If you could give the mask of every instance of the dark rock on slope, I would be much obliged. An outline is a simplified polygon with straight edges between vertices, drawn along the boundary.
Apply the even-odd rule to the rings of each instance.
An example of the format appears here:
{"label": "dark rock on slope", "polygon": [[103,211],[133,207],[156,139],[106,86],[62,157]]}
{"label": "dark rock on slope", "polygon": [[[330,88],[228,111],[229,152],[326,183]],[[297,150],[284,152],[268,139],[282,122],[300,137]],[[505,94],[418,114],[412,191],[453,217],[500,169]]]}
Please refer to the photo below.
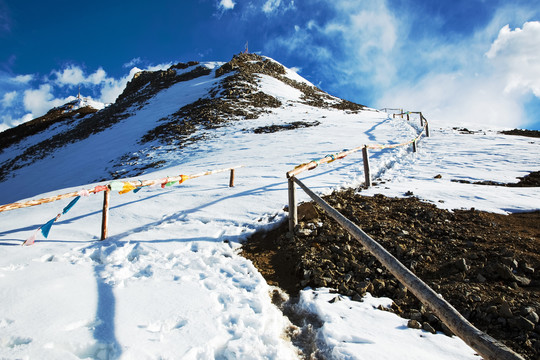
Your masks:
{"label": "dark rock on slope", "polygon": [[[397,199],[381,196],[363,197],[352,189],[327,196],[325,200],[379,242],[406,266],[446,299],[476,326],[530,359],[537,359],[540,355],[540,257],[540,212],[508,215],[493,214],[471,210],[445,211],[415,198]],[[410,320],[410,326],[449,332],[434,314],[411,294],[372,256],[334,221],[315,205],[308,203],[299,208],[300,223],[294,236],[287,232],[287,225],[266,234],[259,233],[244,244],[242,254],[253,261],[270,284],[278,285],[293,295],[305,287],[328,287],[359,302],[366,291],[378,296],[388,296],[394,300],[392,311]]]}

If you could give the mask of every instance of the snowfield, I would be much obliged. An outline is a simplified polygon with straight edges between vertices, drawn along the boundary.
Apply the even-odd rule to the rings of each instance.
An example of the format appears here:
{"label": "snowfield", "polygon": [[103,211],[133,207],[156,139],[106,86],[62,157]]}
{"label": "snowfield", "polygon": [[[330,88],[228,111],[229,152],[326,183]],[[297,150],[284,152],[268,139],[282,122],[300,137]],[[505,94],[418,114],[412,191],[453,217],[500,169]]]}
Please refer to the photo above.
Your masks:
{"label": "snowfield", "polygon": [[[207,139],[184,148],[181,153],[166,152],[166,147],[154,150],[172,165],[139,177],[148,180],[244,164],[236,173],[235,187],[229,189],[227,172],[191,180],[180,185],[111,196],[109,239],[100,242],[102,194],[84,197],[54,224],[47,240],[39,234],[35,246],[20,246],[36,229],[60,212],[69,199],[33,207],[0,213],[0,359],[296,359],[302,355],[286,336],[293,326],[271,301],[271,289],[251,263],[237,254],[241,243],[257,230],[270,228],[286,218],[287,190],[286,172],[299,164],[359,145],[401,143],[417,136],[418,122],[392,118],[371,108],[357,114],[333,109],[316,108],[298,103],[299,91],[264,75],[260,81],[261,90],[282,98],[283,106],[254,120],[235,121],[225,127],[204,131]],[[537,139],[506,136],[495,133],[464,135],[450,129],[438,129],[434,118],[430,138],[422,138],[415,154],[410,147],[370,152],[372,173],[386,182],[362,193],[403,196],[409,190],[421,198],[447,208],[471,208],[500,212],[539,210],[540,188],[507,188],[454,183],[449,179],[518,181],[514,178],[539,169],[540,143]],[[323,353],[338,359],[480,359],[458,338],[407,328],[407,320],[375,308],[391,304],[391,299],[375,299],[368,295],[361,303],[346,298],[330,303],[335,296],[326,289],[305,289],[301,295],[300,307],[319,316],[325,324],[317,331],[317,341]],[[0,184],[0,204],[87,189],[97,185],[88,181],[108,174],[92,171],[114,154],[138,150],[134,138],[154,127],[158,119],[177,109],[168,106],[171,100],[194,101],[216,81],[212,75],[177,84],[157,95],[130,118],[93,137],[61,149],[40,162],[19,170],[15,177]],[[363,183],[364,175],[360,152],[298,176],[318,194]],[[258,135],[251,130],[262,126],[286,124],[296,121],[320,121],[318,126]],[[297,194],[302,202],[309,198],[298,189]]]}

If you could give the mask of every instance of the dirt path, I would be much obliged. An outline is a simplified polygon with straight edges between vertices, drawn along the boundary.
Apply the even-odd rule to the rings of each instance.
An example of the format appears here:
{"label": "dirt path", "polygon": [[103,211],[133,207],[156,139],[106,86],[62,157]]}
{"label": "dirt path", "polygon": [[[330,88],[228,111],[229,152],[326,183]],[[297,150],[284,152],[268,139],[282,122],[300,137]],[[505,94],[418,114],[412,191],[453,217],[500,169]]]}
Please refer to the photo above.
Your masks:
{"label": "dirt path", "polygon": [[[529,359],[540,359],[540,326],[538,316],[540,311],[540,212],[516,214],[506,216],[470,210],[449,212],[415,198],[395,199],[382,196],[363,197],[351,189],[326,196],[325,200],[362,228],[453,305],[473,324]],[[412,327],[421,327],[429,331],[450,331],[412,295],[373,257],[316,206],[309,203],[301,207],[299,213],[300,222],[296,235],[287,234],[286,224],[268,233],[256,233],[243,247],[243,255],[252,261],[271,285],[279,286],[293,296],[304,287],[330,287],[359,301],[366,292],[395,299],[393,311],[403,317],[415,320],[408,323]]]}

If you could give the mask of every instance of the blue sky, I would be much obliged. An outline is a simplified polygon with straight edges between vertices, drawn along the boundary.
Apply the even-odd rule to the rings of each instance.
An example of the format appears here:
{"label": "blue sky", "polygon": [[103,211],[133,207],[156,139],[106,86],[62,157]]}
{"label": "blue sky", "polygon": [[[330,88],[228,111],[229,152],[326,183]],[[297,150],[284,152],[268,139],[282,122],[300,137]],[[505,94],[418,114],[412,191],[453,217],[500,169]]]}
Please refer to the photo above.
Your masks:
{"label": "blue sky", "polygon": [[411,110],[422,110],[432,121],[452,125],[540,128],[540,0],[521,1],[473,0],[436,1],[432,0],[310,0],[191,0],[72,1],[62,0],[46,1],[0,0],[0,130],[41,115],[53,106],[59,105],[76,95],[80,84],[82,94],[104,102],[112,102],[133,74],[140,69],[159,69],[179,61],[227,61],[249,41],[249,50],[268,56],[297,71],[304,77],[331,94],[373,107],[401,107]]}

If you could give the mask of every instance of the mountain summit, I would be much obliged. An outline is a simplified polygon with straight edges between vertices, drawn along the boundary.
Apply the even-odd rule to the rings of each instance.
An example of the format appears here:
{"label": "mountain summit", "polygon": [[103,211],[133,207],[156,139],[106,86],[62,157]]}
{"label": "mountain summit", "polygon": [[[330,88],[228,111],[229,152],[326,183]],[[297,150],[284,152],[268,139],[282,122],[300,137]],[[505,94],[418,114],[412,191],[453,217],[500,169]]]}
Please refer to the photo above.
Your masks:
{"label": "mountain summit", "polygon": [[[0,162],[0,182],[7,182],[25,177],[25,169],[31,166],[38,166],[44,183],[53,178],[58,179],[58,171],[68,162],[80,175],[80,183],[131,176],[139,176],[151,169],[174,165],[177,159],[182,157],[181,149],[209,135],[206,131],[224,126],[235,120],[256,119],[262,114],[271,114],[275,109],[303,106],[356,112],[362,110],[364,106],[334,97],[317,88],[294,72],[272,59],[254,54],[238,54],[226,63],[211,62],[205,63],[192,62],[175,64],[165,71],[143,71],[136,74],[113,104],[104,108],[77,100],[51,110],[46,115],[1,133]],[[298,127],[315,126],[315,121],[261,129],[260,132],[270,132]],[[67,181],[61,181],[41,189],[49,190],[63,186],[76,185]]]}

